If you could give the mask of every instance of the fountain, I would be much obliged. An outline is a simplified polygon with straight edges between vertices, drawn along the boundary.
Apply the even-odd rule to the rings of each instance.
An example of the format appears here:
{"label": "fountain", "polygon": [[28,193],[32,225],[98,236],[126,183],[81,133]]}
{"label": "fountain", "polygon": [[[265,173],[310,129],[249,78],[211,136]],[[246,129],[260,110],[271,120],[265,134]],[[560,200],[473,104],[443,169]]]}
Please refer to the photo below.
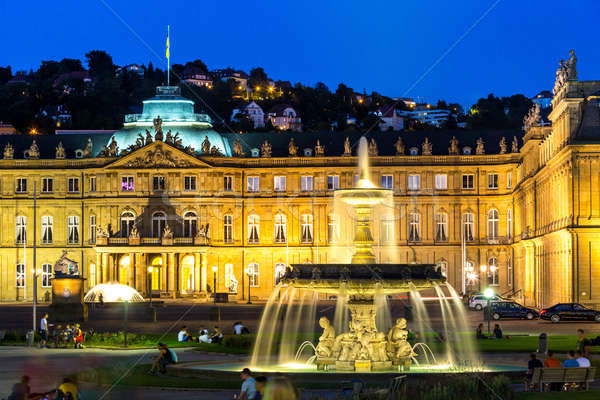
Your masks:
{"label": "fountain", "polygon": [[144,302],[144,299],[135,289],[123,284],[115,283],[103,283],[95,286],[89,290],[84,299],[85,303],[100,303],[100,295],[102,295],[102,301],[106,303],[121,302],[127,301],[128,302]]}

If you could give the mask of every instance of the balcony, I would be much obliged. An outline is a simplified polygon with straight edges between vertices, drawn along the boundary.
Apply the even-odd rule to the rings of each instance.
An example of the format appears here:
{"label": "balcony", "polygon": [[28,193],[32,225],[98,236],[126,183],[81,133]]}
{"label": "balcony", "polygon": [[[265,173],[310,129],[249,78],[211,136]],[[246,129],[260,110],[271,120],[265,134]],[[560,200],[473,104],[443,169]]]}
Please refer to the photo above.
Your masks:
{"label": "balcony", "polygon": [[204,246],[210,244],[210,239],[205,236],[197,236],[195,237],[176,237],[172,238],[142,237],[131,237],[127,238],[121,237],[96,237],[96,246],[193,246],[191,245],[200,246]]}

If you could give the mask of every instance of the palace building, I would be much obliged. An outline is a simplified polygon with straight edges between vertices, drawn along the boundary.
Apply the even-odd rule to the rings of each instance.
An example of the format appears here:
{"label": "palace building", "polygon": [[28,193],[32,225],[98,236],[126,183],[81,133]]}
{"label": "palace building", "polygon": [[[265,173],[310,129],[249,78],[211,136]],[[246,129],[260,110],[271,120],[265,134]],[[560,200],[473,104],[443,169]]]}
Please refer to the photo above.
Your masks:
{"label": "palace building", "polygon": [[[144,295],[203,298],[213,291],[227,292],[239,300],[267,299],[288,264],[338,262],[352,229],[352,218],[335,208],[334,190],[353,186],[357,175],[356,145],[361,134],[331,133],[216,133],[208,116],[194,113],[194,101],[181,97],[177,87],[158,87],[156,96],[143,102],[143,114],[127,115],[122,130],[107,133],[86,131],[44,136],[0,135],[0,197],[2,217],[0,232],[0,301],[31,300],[35,274],[40,300],[49,292],[53,264],[65,251],[79,264],[88,288],[102,282],[117,281],[134,287]],[[537,107],[526,118],[524,131],[483,131],[471,130],[368,133],[371,181],[393,191],[393,205],[373,223],[374,249],[379,262],[436,263],[457,291],[477,290],[492,284],[498,293],[512,295],[529,305],[547,306],[557,302],[574,301],[593,306],[600,303],[600,112],[600,81],[578,81],[574,54],[557,72],[549,123],[542,124]]]}

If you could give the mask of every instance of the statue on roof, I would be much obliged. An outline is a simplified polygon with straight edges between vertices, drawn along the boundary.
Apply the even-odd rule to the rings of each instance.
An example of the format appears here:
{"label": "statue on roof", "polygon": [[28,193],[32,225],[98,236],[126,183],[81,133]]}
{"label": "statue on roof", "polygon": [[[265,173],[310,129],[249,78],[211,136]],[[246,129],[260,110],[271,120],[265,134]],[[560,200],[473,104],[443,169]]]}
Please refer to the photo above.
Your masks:
{"label": "statue on roof", "polygon": [[295,144],[294,139],[295,138],[291,137],[289,142],[288,147],[289,156],[293,157],[297,156],[298,146]]}
{"label": "statue on roof", "polygon": [[204,154],[208,154],[210,151],[210,141],[207,135],[205,138],[202,143],[201,146],[201,153]]}
{"label": "statue on roof", "polygon": [[479,137],[476,142],[476,153],[477,155],[481,155],[485,154],[484,143],[481,137]]}
{"label": "statue on roof", "polygon": [[321,146],[319,139],[317,139],[317,142],[315,146],[315,155],[318,156],[324,156],[324,152],[325,148],[322,144]]}
{"label": "statue on roof", "polygon": [[577,80],[577,71],[576,66],[577,62],[577,58],[575,54],[575,50],[571,49],[569,52],[570,56],[565,65],[567,78],[569,80]]}
{"label": "statue on roof", "polygon": [[459,153],[459,147],[458,145],[459,143],[456,137],[454,136],[453,136],[450,142],[450,146],[448,150],[449,154],[452,155],[458,155]]}
{"label": "statue on roof", "polygon": [[507,145],[505,137],[502,137],[499,143],[500,150],[500,154],[506,154],[507,150]]}
{"label": "statue on roof", "polygon": [[118,150],[119,150],[117,142],[114,136],[113,136],[108,146],[108,156],[111,157],[115,157],[117,156],[119,152]]}
{"label": "statue on roof", "polygon": [[151,144],[153,141],[152,135],[148,129],[146,129],[145,134],[145,145]]}
{"label": "statue on roof", "polygon": [[223,155],[220,150],[216,146],[212,146],[211,149],[210,154],[212,155],[221,156]]}
{"label": "statue on roof", "polygon": [[555,77],[555,83],[553,89],[553,95],[556,95],[564,85],[567,79],[567,68],[563,59],[562,58],[559,62],[559,66],[557,69]]}
{"label": "statue on roof", "polygon": [[141,133],[138,133],[138,137],[136,138],[136,142],[134,147],[137,149],[138,149],[144,146],[144,138]]}
{"label": "statue on roof", "polygon": [[35,140],[34,139],[29,149],[25,150],[24,153],[25,158],[32,159],[38,159],[40,155],[39,150],[39,148]]}
{"label": "statue on roof", "polygon": [[267,158],[271,157],[272,149],[272,148],[270,144],[266,139],[261,146],[261,157],[266,158]]}
{"label": "statue on roof", "polygon": [[351,147],[349,137],[346,137],[344,143],[344,151],[343,156],[351,156]]}
{"label": "statue on roof", "polygon": [[425,140],[422,145],[422,155],[432,155],[432,145],[429,141],[427,136],[425,139]]}
{"label": "statue on roof", "polygon": [[368,144],[368,150],[369,156],[377,156],[378,154],[378,147],[376,142],[374,138],[372,138],[370,142]]}
{"label": "statue on roof", "polygon": [[400,135],[398,138],[395,144],[396,154],[397,155],[404,155],[405,153],[405,146]]}
{"label": "statue on roof", "polygon": [[514,153],[518,153],[519,151],[518,140],[516,136],[513,136],[513,138],[511,146],[511,152]]}
{"label": "statue on roof", "polygon": [[59,141],[59,143],[57,147],[56,148],[55,158],[58,159],[65,159],[66,157],[66,152],[64,147],[61,141]]}
{"label": "statue on roof", "polygon": [[14,149],[10,143],[7,143],[4,148],[3,155],[3,159],[7,160],[15,158],[14,157]]}
{"label": "statue on roof", "polygon": [[234,142],[233,153],[235,157],[243,157],[245,154],[243,150],[243,148],[238,138],[236,138]]}
{"label": "statue on roof", "polygon": [[162,121],[162,120],[159,115],[158,117],[153,120],[153,124],[155,129],[155,140],[158,141],[163,141]]}
{"label": "statue on roof", "polygon": [[85,148],[82,153],[82,157],[84,158],[88,158],[92,156],[92,147],[93,149],[92,139],[89,137]]}
{"label": "statue on roof", "polygon": [[173,144],[173,140],[172,131],[169,129],[166,134],[166,138],[165,142],[168,144]]}
{"label": "statue on roof", "polygon": [[527,132],[533,127],[540,126],[541,112],[539,103],[535,103],[531,108],[528,113],[525,117],[523,121],[524,130]]}

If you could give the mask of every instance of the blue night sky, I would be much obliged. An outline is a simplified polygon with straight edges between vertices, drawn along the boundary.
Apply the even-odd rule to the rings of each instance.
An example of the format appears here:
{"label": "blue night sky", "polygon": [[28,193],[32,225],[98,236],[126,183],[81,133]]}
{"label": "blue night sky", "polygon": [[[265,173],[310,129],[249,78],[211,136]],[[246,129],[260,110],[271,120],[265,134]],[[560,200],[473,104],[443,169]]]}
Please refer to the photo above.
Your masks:
{"label": "blue night sky", "polygon": [[577,49],[579,79],[600,79],[600,53],[598,49],[597,24],[600,13],[600,2],[596,0],[499,1],[479,23],[416,85],[418,79],[497,2],[488,0],[436,1],[432,0],[304,1],[263,0],[253,1],[164,1],[68,0],[27,2],[0,0],[2,49],[0,65],[12,65],[13,71],[37,67],[43,59],[82,58],[90,49],[103,49],[111,54],[116,64],[153,62],[155,66],[165,67],[164,48],[166,25],[171,24],[171,46],[172,64],[200,58],[212,69],[230,66],[246,70],[261,65],[271,78],[313,84],[321,80],[333,90],[340,81],[361,92],[374,90],[389,96],[420,96],[430,103],[442,98],[468,105],[491,92],[501,96],[519,93],[531,96],[543,89],[552,89],[558,59],[568,57],[569,48]]}

